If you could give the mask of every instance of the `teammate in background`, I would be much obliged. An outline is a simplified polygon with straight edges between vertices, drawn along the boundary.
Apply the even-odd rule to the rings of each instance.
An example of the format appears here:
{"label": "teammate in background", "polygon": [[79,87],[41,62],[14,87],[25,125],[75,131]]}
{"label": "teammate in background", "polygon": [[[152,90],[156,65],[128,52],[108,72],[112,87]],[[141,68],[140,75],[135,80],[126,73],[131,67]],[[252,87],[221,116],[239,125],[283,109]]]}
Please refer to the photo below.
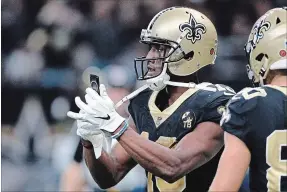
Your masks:
{"label": "teammate in background", "polygon": [[[203,14],[193,9],[181,7],[171,7],[160,12],[153,18],[147,28],[142,31],[140,40],[151,47],[146,57],[135,59],[135,68],[138,79],[147,82],[148,88],[138,93],[130,102],[129,109],[130,117],[128,122],[115,111],[114,103],[110,99],[103,85],[100,86],[100,95],[90,88],[87,89],[86,100],[87,104],[76,98],[76,104],[81,109],[80,113],[69,112],[68,116],[81,122],[90,122],[94,126],[79,126],[77,134],[83,138],[84,156],[88,167],[96,182],[103,188],[109,188],[118,183],[136,164],[140,164],[147,171],[148,191],[207,191],[214,177],[220,155],[219,151],[223,145],[223,131],[218,124],[227,101],[235,94],[233,90],[227,86],[208,83],[197,84],[198,80],[197,71],[204,66],[214,63],[217,51],[217,32],[211,21]],[[97,160],[92,147],[99,144],[92,137],[99,129],[108,132],[119,141],[110,154],[104,151]]]}
{"label": "teammate in background", "polygon": [[286,51],[287,42],[286,38],[287,34],[287,27],[286,22],[287,16],[287,12],[286,8],[276,8],[269,11],[260,18],[253,27],[245,48],[249,63],[247,66],[249,79],[254,83],[259,83],[261,87],[255,88],[245,88],[231,99],[227,105],[227,109],[222,117],[221,124],[225,132],[225,148],[221,158],[215,178],[210,188],[210,191],[238,191],[248,166],[250,166],[250,191],[287,191],[287,90],[287,64]]}

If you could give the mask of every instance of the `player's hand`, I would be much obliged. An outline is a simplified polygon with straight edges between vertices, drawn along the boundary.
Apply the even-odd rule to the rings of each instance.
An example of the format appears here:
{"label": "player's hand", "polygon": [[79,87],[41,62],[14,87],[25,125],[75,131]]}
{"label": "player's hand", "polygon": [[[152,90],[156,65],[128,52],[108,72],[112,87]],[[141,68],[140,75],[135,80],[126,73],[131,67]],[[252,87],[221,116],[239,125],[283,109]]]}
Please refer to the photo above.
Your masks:
{"label": "player's hand", "polygon": [[[102,131],[96,126],[84,120],[77,120],[77,135],[81,137],[85,140],[86,140],[90,141],[93,145],[97,146],[98,141],[102,139],[94,137],[91,136],[96,136],[101,135]],[[86,113],[82,110],[80,110],[79,114],[83,114],[84,115]]]}
{"label": "player's hand", "polygon": [[[94,152],[97,159],[101,156],[102,148],[103,148],[108,152],[110,151],[111,147],[111,137],[107,137],[107,135],[101,130],[90,123],[87,122],[82,120],[77,120],[77,135],[81,137],[83,139],[91,142],[93,146]],[[82,110],[78,113],[83,114],[86,112],[82,111]]]}
{"label": "player's hand", "polygon": [[67,115],[72,118],[78,120],[80,120],[91,123],[100,129],[104,130],[108,132],[113,133],[122,123],[125,119],[118,114],[115,109],[113,101],[111,100],[107,94],[105,86],[102,83],[100,86],[100,95],[95,91],[91,88],[87,88],[86,91],[85,99],[87,103],[88,104],[85,103],[78,97],[75,98],[76,105],[85,113],[77,113],[71,112],[69,111]]}

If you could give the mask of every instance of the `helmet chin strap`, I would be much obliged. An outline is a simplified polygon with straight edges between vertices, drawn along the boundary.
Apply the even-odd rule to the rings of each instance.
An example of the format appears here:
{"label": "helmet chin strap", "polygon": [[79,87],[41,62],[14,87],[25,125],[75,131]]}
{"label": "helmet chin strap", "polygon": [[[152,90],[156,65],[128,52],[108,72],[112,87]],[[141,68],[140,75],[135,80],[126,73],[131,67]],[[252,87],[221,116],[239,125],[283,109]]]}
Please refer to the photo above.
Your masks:
{"label": "helmet chin strap", "polygon": [[178,82],[168,81],[163,82],[167,85],[180,87],[195,88],[196,86],[196,84],[192,82],[186,83]]}
{"label": "helmet chin strap", "polygon": [[148,79],[147,78],[146,82],[150,89],[151,89],[155,91],[159,91],[165,88],[166,86],[165,81],[169,81],[170,77],[167,73],[167,63],[164,63],[163,69],[160,75],[154,78]]}
{"label": "helmet chin strap", "polygon": [[148,88],[149,88],[149,85],[146,84],[144,85],[131,93],[123,98],[117,103],[116,102],[115,108],[117,108],[121,106],[122,104],[138,95],[138,94]]}
{"label": "helmet chin strap", "polygon": [[[181,87],[194,88],[197,86],[196,84],[192,82],[186,83],[179,82],[175,82],[167,80],[164,80],[165,77],[169,77],[167,79],[171,78],[166,73],[166,76],[163,76],[163,79],[161,83],[153,84],[146,84],[141,87],[130,94],[121,99],[115,106],[115,108],[117,108],[121,106],[122,104],[138,95],[141,92],[148,88],[149,88],[155,91],[159,91],[165,88],[167,85]],[[158,86],[159,85],[161,86]]]}
{"label": "helmet chin strap", "polygon": [[115,108],[117,108],[121,106],[122,104],[138,95],[141,92],[148,88],[152,89],[154,91],[160,91],[166,87],[167,85],[181,87],[194,88],[197,86],[196,84],[192,82],[186,83],[169,81],[170,77],[169,75],[165,73],[164,75],[161,75],[157,77],[158,79],[158,81],[154,83],[153,81],[149,81],[149,82],[133,92],[121,99],[115,106]]}
{"label": "helmet chin strap", "polygon": [[259,78],[259,82],[260,86],[264,86],[264,80],[262,76],[260,74]]}
{"label": "helmet chin strap", "polygon": [[[266,72],[267,66],[268,68],[268,58],[264,57],[264,63],[261,69],[262,71]],[[264,81],[263,76],[266,74],[264,73],[263,75],[259,74],[259,82],[260,86],[264,86]]]}

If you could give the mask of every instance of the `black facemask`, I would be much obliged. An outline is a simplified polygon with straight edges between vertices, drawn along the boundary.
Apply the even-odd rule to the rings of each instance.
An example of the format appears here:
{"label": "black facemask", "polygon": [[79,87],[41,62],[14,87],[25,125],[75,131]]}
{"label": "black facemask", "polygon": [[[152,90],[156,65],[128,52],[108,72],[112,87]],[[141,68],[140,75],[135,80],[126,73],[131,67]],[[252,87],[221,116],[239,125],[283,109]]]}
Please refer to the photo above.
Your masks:
{"label": "black facemask", "polygon": [[[162,40],[152,40],[154,41],[146,42],[143,41],[141,42],[149,45],[152,46],[154,45],[159,46],[163,45],[165,48],[163,55],[156,58],[147,58],[146,56],[140,57],[134,59],[134,67],[136,75],[138,80],[145,80],[157,77],[158,76],[162,73],[161,72],[157,74],[154,76],[149,76],[148,73],[149,71],[148,64],[151,62],[161,61],[162,63],[162,67],[161,65],[162,69],[165,62],[166,63],[167,58],[169,58],[176,50],[180,48],[180,45],[176,42],[171,42],[176,44],[176,46],[174,49],[170,44],[166,39],[166,41]],[[167,50],[169,50],[172,49],[172,51],[168,54],[167,55]]]}

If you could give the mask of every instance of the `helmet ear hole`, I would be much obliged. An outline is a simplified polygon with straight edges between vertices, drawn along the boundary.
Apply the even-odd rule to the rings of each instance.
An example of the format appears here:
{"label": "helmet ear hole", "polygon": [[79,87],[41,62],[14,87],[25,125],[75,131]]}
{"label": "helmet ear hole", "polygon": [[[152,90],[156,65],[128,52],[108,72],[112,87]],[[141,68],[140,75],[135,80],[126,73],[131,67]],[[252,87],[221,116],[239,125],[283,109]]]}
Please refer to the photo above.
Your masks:
{"label": "helmet ear hole", "polygon": [[263,53],[261,53],[257,55],[255,59],[256,60],[260,62],[261,62],[264,57],[266,57],[268,60],[268,55]]}
{"label": "helmet ear hole", "polygon": [[187,60],[191,60],[192,59],[194,55],[194,51],[190,51],[190,52],[184,55],[184,59]]}
{"label": "helmet ear hole", "polygon": [[261,62],[264,56],[264,54],[263,53],[259,53],[261,54],[257,55],[255,59],[260,62],[260,60]]}

